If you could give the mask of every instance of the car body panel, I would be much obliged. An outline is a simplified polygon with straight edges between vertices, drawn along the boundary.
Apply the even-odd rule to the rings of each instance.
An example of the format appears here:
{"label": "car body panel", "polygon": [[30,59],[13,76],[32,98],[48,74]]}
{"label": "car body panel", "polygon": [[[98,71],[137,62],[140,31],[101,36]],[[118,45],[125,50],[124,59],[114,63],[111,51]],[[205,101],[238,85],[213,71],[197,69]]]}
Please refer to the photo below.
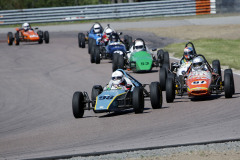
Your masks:
{"label": "car body panel", "polygon": [[107,90],[103,91],[100,95],[98,95],[96,99],[96,103],[94,109],[97,112],[105,112],[110,111],[108,112],[120,110],[118,108],[118,101],[117,103],[118,98],[127,93],[125,90],[111,89],[113,90]]}
{"label": "car body panel", "polygon": [[212,76],[211,72],[207,71],[194,71],[190,72],[187,78],[186,82],[187,88],[187,92],[189,96],[202,96],[209,95],[211,94],[211,90]]}
{"label": "car body panel", "polygon": [[32,42],[30,41],[36,42],[34,41],[39,41],[40,38],[38,34],[36,32],[35,33],[33,29],[27,30],[29,31],[24,31],[24,29],[15,28],[17,29],[15,30],[20,33],[19,37],[21,42],[22,41],[27,41]]}
{"label": "car body panel", "polygon": [[133,52],[131,55],[130,60],[130,67],[132,70],[139,71],[150,71],[152,68],[153,60],[151,54],[146,51],[141,51],[137,52]]}
{"label": "car body panel", "polygon": [[113,42],[115,43],[110,43],[110,44],[106,46],[106,53],[110,54],[110,56],[111,58],[114,53],[119,53],[121,55],[126,53],[126,48],[124,44],[120,42]]}

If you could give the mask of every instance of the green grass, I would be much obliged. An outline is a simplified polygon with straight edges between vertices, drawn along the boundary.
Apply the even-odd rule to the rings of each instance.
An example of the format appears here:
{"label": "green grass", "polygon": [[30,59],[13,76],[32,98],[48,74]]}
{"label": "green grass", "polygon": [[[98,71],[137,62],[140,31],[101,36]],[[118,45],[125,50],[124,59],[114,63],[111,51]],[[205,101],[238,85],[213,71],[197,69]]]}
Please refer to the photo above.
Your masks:
{"label": "green grass", "polygon": [[[239,70],[240,68],[240,39],[236,40],[213,39],[197,39],[199,40],[194,40],[192,41],[195,47],[197,54],[201,54],[205,56],[207,60],[211,65],[212,61],[212,60],[219,59],[222,66],[229,66],[229,68],[234,68]],[[174,57],[178,58],[182,57],[184,48],[186,43],[178,43],[174,44],[171,44],[164,48],[164,50],[166,50],[171,53],[174,53]]]}

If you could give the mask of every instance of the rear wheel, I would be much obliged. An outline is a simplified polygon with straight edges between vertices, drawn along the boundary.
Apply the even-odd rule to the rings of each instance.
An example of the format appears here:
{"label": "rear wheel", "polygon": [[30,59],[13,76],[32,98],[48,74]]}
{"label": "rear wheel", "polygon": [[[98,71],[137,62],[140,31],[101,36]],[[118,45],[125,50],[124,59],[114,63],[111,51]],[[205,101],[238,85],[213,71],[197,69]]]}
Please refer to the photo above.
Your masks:
{"label": "rear wheel", "polygon": [[214,72],[220,75],[221,77],[221,70],[220,61],[218,60],[213,60],[212,62],[212,66],[214,70]]}
{"label": "rear wheel", "polygon": [[135,87],[133,91],[132,98],[134,111],[136,114],[141,113],[143,113],[144,107],[144,98],[143,89],[140,87]]}
{"label": "rear wheel", "polygon": [[16,34],[15,32],[15,45],[19,45],[20,39],[18,31]]}
{"label": "rear wheel", "polygon": [[223,74],[230,73],[231,77],[232,85],[231,84],[232,88],[233,94],[235,94],[235,87],[233,74],[232,69],[227,69],[223,72],[225,73]]}
{"label": "rear wheel", "polygon": [[113,72],[118,69],[118,58],[119,54],[118,53],[114,53],[113,55],[112,66],[112,70]]}
{"label": "rear wheel", "polygon": [[90,54],[92,42],[92,38],[89,38],[88,41],[88,53]]}
{"label": "rear wheel", "polygon": [[100,47],[99,46],[95,46],[94,50],[95,54],[95,62],[96,64],[100,64]]}
{"label": "rear wheel", "polygon": [[75,92],[73,96],[72,102],[72,106],[73,114],[75,118],[82,118],[84,114],[84,106],[85,108],[84,100],[84,96],[82,92]]}
{"label": "rear wheel", "polygon": [[78,33],[78,42],[79,48],[82,48],[81,37],[81,33]]}
{"label": "rear wheel", "polygon": [[224,76],[224,84],[225,98],[231,98],[233,94],[232,88],[233,82],[232,81],[231,74],[229,73],[225,73]]}
{"label": "rear wheel", "polygon": [[120,69],[124,69],[124,64],[125,66],[124,62],[124,58],[123,55],[120,55],[119,53],[118,58],[118,68]]}
{"label": "rear wheel", "polygon": [[152,82],[150,85],[150,96],[151,104],[153,109],[157,109],[162,108],[162,92],[159,82]]}
{"label": "rear wheel", "polygon": [[96,98],[103,90],[102,86],[100,85],[94,85],[92,89],[91,97],[92,101],[92,107],[95,107],[96,102]]}
{"label": "rear wheel", "polygon": [[8,40],[8,45],[12,45],[13,43],[14,38],[13,37],[13,33],[12,32],[8,32],[7,36]]}
{"label": "rear wheel", "polygon": [[163,68],[160,68],[159,77],[160,86],[163,91],[167,90],[166,89],[166,83],[167,75],[167,71],[165,67],[161,67]]}
{"label": "rear wheel", "polygon": [[166,83],[166,99],[167,103],[172,103],[174,101],[175,97],[175,92],[174,79],[170,77],[168,77]]}
{"label": "rear wheel", "polygon": [[164,52],[163,55],[163,66],[164,64],[167,68],[168,70],[170,68],[169,55],[169,53],[168,52]]}
{"label": "rear wheel", "polygon": [[163,63],[163,57],[164,51],[161,49],[157,51],[157,56],[159,60],[160,64],[160,67],[162,67]]}
{"label": "rear wheel", "polygon": [[85,34],[81,33],[81,47],[84,48],[85,48]]}
{"label": "rear wheel", "polygon": [[49,42],[49,33],[50,32],[46,31],[44,33],[44,39],[46,44],[50,43]]}

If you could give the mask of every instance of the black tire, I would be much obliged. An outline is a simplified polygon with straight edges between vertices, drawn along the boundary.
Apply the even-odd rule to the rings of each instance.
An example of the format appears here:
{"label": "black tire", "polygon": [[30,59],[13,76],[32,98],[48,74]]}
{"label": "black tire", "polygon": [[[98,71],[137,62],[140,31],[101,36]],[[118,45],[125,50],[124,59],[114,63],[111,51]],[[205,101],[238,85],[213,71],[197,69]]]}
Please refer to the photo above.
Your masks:
{"label": "black tire", "polygon": [[39,39],[38,43],[41,44],[43,43],[43,32],[42,31],[38,31],[37,33],[39,37]]}
{"label": "black tire", "polygon": [[233,84],[231,78],[232,80],[231,75],[230,73],[225,73],[224,76],[224,84],[225,98],[231,98],[233,94],[232,87]]}
{"label": "black tire", "polygon": [[88,52],[90,55],[91,51],[92,39],[93,38],[89,38],[88,41]]}
{"label": "black tire", "polygon": [[50,32],[46,31],[44,33],[44,40],[47,45],[49,42],[49,33]]}
{"label": "black tire", "polygon": [[95,39],[92,39],[91,41],[90,54],[93,52],[94,52],[96,45],[97,47]]}
{"label": "black tire", "polygon": [[140,87],[135,87],[133,91],[132,98],[133,103],[133,107],[135,114],[142,113],[143,113],[144,107],[144,98],[143,89]]}
{"label": "black tire", "polygon": [[119,53],[118,58],[118,69],[124,69],[125,64],[123,55],[120,55]]}
{"label": "black tire", "polygon": [[163,57],[164,51],[161,49],[157,51],[157,56],[159,60],[160,66],[161,68],[163,64]]}
{"label": "black tire", "polygon": [[118,68],[118,58],[119,54],[118,53],[114,53],[113,55],[112,64],[112,70],[113,72],[117,70]]}
{"label": "black tire", "polygon": [[8,45],[12,45],[13,43],[14,38],[13,37],[13,33],[12,32],[8,32],[7,36],[8,40]]}
{"label": "black tire", "polygon": [[170,69],[170,64],[169,57],[169,53],[168,52],[164,52],[163,55],[163,67],[164,65],[168,68],[166,69]]}
{"label": "black tire", "polygon": [[232,89],[231,89],[234,95],[235,93],[235,87],[233,74],[232,69],[226,69],[225,71],[224,69],[224,74],[229,73],[230,73],[231,77],[232,85],[231,84]]}
{"label": "black tire", "polygon": [[172,103],[174,101],[175,97],[175,87],[173,78],[169,77],[168,76],[166,83],[166,99],[167,103]]}
{"label": "black tire", "polygon": [[19,32],[15,33],[15,42],[14,40],[15,44],[15,45],[19,45],[20,41],[19,33],[17,33]]}
{"label": "black tire", "polygon": [[165,67],[161,68],[160,67],[159,74],[159,78],[160,86],[163,92],[164,91],[166,90],[166,83],[167,75],[167,71]]}
{"label": "black tire", "polygon": [[90,61],[91,63],[95,63],[95,52],[91,52],[90,55]]}
{"label": "black tire", "polygon": [[84,114],[84,106],[85,108],[84,100],[84,96],[82,92],[75,92],[73,96],[72,102],[72,106],[73,114],[75,118],[82,118]]}
{"label": "black tire", "polygon": [[213,60],[212,62],[212,66],[215,72],[221,76],[221,70],[220,61],[218,60]]}
{"label": "black tire", "polygon": [[85,48],[85,34],[81,33],[81,47],[84,48]]}
{"label": "black tire", "polygon": [[127,52],[129,49],[128,38],[129,36],[128,35],[124,35],[124,43],[126,47]]}
{"label": "black tire", "polygon": [[103,90],[102,86],[100,85],[94,85],[92,89],[91,96],[92,103],[92,107],[95,107],[96,98]]}
{"label": "black tire", "polygon": [[152,82],[150,85],[150,96],[151,104],[153,109],[157,109],[162,108],[162,92],[159,82]]}
{"label": "black tire", "polygon": [[99,46],[95,46],[94,48],[95,56],[95,62],[96,64],[100,64],[100,47]]}
{"label": "black tire", "polygon": [[132,37],[130,36],[128,36],[128,47],[129,49],[127,50],[131,50],[130,49],[133,44]]}
{"label": "black tire", "polygon": [[82,47],[81,44],[82,46],[81,39],[81,33],[78,33],[78,44],[79,48],[83,48]]}

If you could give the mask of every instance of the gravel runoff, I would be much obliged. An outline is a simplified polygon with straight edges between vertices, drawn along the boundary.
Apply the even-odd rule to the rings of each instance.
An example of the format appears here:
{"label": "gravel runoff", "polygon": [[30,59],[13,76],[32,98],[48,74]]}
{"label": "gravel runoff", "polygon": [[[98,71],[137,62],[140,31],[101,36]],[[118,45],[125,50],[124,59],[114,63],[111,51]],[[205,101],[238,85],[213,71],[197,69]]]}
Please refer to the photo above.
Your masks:
{"label": "gravel runoff", "polygon": [[[239,155],[237,159],[239,159],[240,160],[240,141],[234,141],[236,142],[216,143],[204,145],[183,146],[182,147],[168,148],[161,149],[147,150],[134,151],[130,152],[116,153],[109,154],[97,156],[81,157],[76,157],[68,159],[70,160],[126,160],[141,159],[147,160],[149,159],[154,160],[158,160],[162,158],[176,157],[174,158],[178,160],[177,156],[186,155],[189,157],[187,158],[192,160],[195,159],[194,156],[199,155],[203,157],[207,154],[208,158],[207,159],[211,157],[211,153],[213,156],[214,154],[227,155],[228,152],[229,154],[230,152],[230,156],[234,156]],[[230,157],[229,157],[226,159],[235,159]],[[236,154],[235,155],[231,154],[232,153]]]}

